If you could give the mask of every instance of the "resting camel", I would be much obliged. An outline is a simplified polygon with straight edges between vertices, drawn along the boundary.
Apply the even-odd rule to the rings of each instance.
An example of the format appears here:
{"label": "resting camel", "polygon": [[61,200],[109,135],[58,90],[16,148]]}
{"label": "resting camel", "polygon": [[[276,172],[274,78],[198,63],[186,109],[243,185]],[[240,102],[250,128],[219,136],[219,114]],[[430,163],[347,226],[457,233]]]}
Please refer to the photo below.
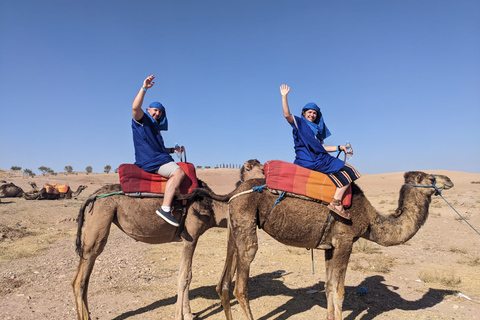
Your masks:
{"label": "resting camel", "polygon": [[[77,271],[72,281],[79,320],[90,319],[87,302],[87,294],[89,281],[96,258],[100,255],[106,244],[112,222],[116,225],[126,234],[136,240],[152,244],[158,244],[176,241],[183,241],[183,250],[178,279],[178,293],[176,306],[175,319],[179,320],[183,319],[190,320],[194,318],[190,308],[188,293],[192,275],[192,259],[199,237],[207,230],[213,227],[227,227],[227,204],[204,197],[186,196],[185,212],[186,216],[182,214],[182,201],[176,198],[173,205],[173,215],[180,223],[180,227],[176,228],[166,222],[155,213],[156,209],[161,205],[161,198],[138,198],[121,195],[114,195],[98,199],[87,209],[94,196],[121,191],[120,184],[106,186],[97,191],[84,202],[80,210],[78,218],[78,228],[76,244],[76,251],[81,257]],[[240,171],[240,180],[244,181],[254,178],[264,177],[262,164],[257,160],[248,160]],[[209,190],[208,186],[199,179],[199,186]]]}
{"label": "resting camel", "polygon": [[66,193],[59,193],[53,194],[47,193],[46,189],[45,187],[38,191],[31,191],[27,193],[24,193],[23,197],[27,200],[51,200],[66,199],[70,199],[79,195],[83,190],[87,188],[88,187],[84,185],[80,185],[74,193],[70,187]]}
{"label": "resting camel", "polygon": [[432,175],[421,172],[408,172],[404,174],[405,183],[412,184],[401,186],[398,208],[394,214],[387,216],[378,213],[365,196],[363,192],[356,184],[352,182],[352,206],[346,210],[351,216],[351,222],[329,212],[326,204],[293,197],[285,198],[272,208],[278,196],[266,190],[260,193],[252,190],[252,187],[265,185],[265,179],[251,180],[241,185],[235,192],[225,196],[209,195],[222,202],[230,198],[229,211],[229,225],[227,255],[223,273],[217,288],[227,319],[232,320],[229,292],[236,260],[236,269],[237,275],[234,294],[248,319],[254,319],[249,304],[247,283],[251,264],[258,249],[257,226],[262,226],[265,231],[276,240],[284,244],[297,247],[321,249],[325,250],[326,270],[325,288],[327,299],[327,319],[342,320],[342,306],[344,298],[344,284],[347,267],[353,244],[361,237],[384,246],[392,246],[404,243],[413,237],[426,220],[432,195],[440,190],[452,188],[453,184],[448,177],[440,175]]}
{"label": "resting camel", "polygon": [[12,183],[7,183],[0,186],[0,198],[18,197],[22,197],[24,193],[23,189],[19,187]]}

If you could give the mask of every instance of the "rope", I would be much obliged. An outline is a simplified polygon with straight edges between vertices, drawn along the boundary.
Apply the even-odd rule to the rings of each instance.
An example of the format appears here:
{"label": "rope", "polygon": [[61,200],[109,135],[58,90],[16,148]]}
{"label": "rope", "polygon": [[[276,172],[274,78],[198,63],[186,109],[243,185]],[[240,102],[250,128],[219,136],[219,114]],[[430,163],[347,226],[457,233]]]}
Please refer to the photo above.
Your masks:
{"label": "rope", "polygon": [[441,194],[437,194],[440,195],[445,202],[458,214],[456,215],[459,215],[468,225],[469,226],[479,235],[480,235],[479,231],[476,230],[462,215],[456,210],[454,208]]}
{"label": "rope", "polygon": [[467,224],[469,226],[479,235],[480,235],[480,232],[478,231],[453,207],[441,194],[444,188],[440,189],[434,184],[436,184],[436,180],[435,175],[431,174],[434,178],[434,181],[432,185],[431,186],[421,185],[417,185],[405,183],[405,185],[416,187],[433,188],[436,190],[435,196],[441,196],[442,199],[461,217]]}
{"label": "rope", "polygon": [[264,229],[264,226],[267,221],[270,214],[273,210],[276,205],[285,197],[286,192],[284,191],[282,191],[279,196],[276,200],[269,212],[267,214],[263,222],[260,227],[262,229]]}

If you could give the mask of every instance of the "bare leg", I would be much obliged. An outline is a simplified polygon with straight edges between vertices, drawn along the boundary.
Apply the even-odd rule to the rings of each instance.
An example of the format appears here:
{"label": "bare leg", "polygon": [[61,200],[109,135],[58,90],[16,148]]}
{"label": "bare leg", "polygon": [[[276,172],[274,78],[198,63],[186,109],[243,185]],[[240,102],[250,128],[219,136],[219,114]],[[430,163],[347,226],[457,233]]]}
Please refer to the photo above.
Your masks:
{"label": "bare leg", "polygon": [[172,203],[176,190],[179,189],[180,185],[182,182],[185,176],[185,172],[181,168],[177,168],[172,175],[168,180],[166,184],[163,203],[163,206],[167,206],[170,207]]}
{"label": "bare leg", "polygon": [[[336,189],[334,196],[334,198],[330,204],[333,207],[338,211],[342,213],[345,213],[345,211],[342,204],[341,205],[341,201],[345,192],[350,184],[347,185]],[[340,200],[340,204],[335,203],[335,200]]]}

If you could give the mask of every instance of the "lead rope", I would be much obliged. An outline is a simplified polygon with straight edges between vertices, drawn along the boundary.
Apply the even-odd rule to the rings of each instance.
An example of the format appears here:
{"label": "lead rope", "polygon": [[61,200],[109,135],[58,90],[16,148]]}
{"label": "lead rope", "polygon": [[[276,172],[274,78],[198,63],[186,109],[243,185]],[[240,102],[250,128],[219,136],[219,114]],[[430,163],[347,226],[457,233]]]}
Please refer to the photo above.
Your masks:
{"label": "lead rope", "polygon": [[479,231],[478,231],[461,215],[446,199],[442,196],[441,191],[443,191],[443,187],[442,189],[437,189],[439,188],[435,185],[436,181],[435,175],[431,174],[433,175],[434,179],[433,185],[429,186],[421,185],[417,185],[405,183],[405,185],[416,187],[434,188],[436,191],[435,196],[440,196],[457,214],[459,216],[466,222],[468,226],[469,226],[479,235],[480,235]]}

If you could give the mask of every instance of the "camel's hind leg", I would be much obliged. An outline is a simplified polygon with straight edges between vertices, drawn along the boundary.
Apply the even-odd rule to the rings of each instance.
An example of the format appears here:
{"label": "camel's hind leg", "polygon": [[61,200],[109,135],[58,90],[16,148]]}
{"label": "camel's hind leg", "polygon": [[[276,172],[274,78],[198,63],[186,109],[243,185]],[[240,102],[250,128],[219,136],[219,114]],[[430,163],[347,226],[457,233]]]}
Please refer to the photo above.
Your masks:
{"label": "camel's hind leg", "polygon": [[345,291],[344,287],[345,279],[348,263],[352,249],[353,243],[351,239],[338,239],[334,239],[335,247],[325,251],[326,273],[326,284],[325,288],[327,299],[327,319],[342,320],[342,308],[344,299]]}
{"label": "camel's hind leg", "polygon": [[216,290],[220,298],[225,314],[227,320],[232,320],[231,308],[230,301],[230,288],[232,280],[236,270],[236,251],[235,244],[232,233],[229,228],[228,232],[227,251],[225,263],[221,279],[217,285]]}
{"label": "camel's hind leg", "polygon": [[72,285],[76,302],[78,319],[83,320],[91,319],[89,314],[87,298],[88,288],[90,277],[94,266],[95,260],[102,252],[106,244],[114,214],[115,213],[108,214],[94,210],[93,214],[86,214],[85,217],[86,221],[85,222],[83,248],[78,268],[76,273],[71,283]]}

